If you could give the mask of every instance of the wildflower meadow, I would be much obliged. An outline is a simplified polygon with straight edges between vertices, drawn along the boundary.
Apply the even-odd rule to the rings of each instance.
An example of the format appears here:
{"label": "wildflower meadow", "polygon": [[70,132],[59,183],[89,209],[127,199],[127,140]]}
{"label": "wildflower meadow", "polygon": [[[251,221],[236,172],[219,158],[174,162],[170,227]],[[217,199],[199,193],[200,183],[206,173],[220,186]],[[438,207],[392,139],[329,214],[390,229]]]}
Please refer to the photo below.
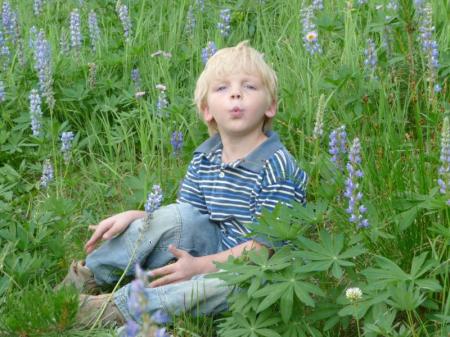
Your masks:
{"label": "wildflower meadow", "polygon": [[[111,336],[334,337],[341,336],[450,337],[450,3],[446,0],[260,0],[218,1],[182,0],[171,1],[127,0],[0,0],[0,336]],[[279,206],[272,212],[265,212],[252,229],[284,244],[273,250],[252,251],[220,265],[219,277],[238,290],[229,297],[229,310],[217,317],[200,317],[159,312],[151,317],[142,312],[142,322],[128,322],[125,328],[106,328],[98,325],[84,331],[74,324],[79,298],[74,288],[53,289],[64,277],[71,261],[86,257],[82,247],[92,233],[87,228],[108,216],[129,209],[143,209],[150,215],[159,205],[173,203],[194,149],[208,137],[207,129],[197,115],[193,101],[195,83],[209,57],[222,47],[231,46],[248,39],[279,75],[278,111],[272,127],[308,175],[307,205]],[[133,282],[136,311],[144,305],[140,291],[149,279],[139,268],[135,279],[120,278],[122,282]]]}

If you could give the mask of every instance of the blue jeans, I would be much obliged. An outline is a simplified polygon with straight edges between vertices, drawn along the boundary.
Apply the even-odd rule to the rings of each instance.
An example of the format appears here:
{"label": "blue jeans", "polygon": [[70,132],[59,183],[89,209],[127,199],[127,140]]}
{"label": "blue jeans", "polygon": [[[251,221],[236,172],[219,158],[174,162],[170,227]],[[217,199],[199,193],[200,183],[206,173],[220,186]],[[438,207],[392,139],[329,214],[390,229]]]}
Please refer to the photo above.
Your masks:
{"label": "blue jeans", "polygon": [[[218,224],[209,220],[209,215],[200,213],[195,207],[186,203],[168,205],[156,210],[147,226],[144,219],[135,220],[122,234],[106,242],[86,257],[86,266],[93,272],[97,285],[112,284],[118,281],[121,271],[125,270],[130,260],[133,260],[126,275],[134,275],[136,262],[140,264],[144,269],[154,269],[165,265],[175,258],[168,250],[169,243],[188,252],[194,256],[201,256],[213,254],[224,250],[221,240],[221,234]],[[172,314],[178,314],[185,311],[189,311],[194,314],[211,314],[220,312],[227,308],[226,299],[231,290],[224,282],[216,278],[206,278],[202,275],[197,275],[190,280],[153,288],[145,288],[145,295],[147,299],[147,307],[145,311],[151,314],[158,310],[162,310]],[[115,303],[125,318],[137,320],[133,313],[129,311],[130,284],[119,289],[114,295]]]}

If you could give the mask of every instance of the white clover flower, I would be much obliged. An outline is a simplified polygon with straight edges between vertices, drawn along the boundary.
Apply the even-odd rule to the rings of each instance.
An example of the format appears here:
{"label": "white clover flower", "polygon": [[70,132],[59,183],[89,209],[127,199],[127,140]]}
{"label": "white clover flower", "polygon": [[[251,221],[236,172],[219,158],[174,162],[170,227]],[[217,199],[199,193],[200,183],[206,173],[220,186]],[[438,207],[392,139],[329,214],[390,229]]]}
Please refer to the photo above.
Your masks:
{"label": "white clover flower", "polygon": [[145,91],[139,91],[135,93],[135,98],[138,99],[143,97],[147,94],[146,93]]}
{"label": "white clover flower", "polygon": [[352,288],[349,288],[347,289],[345,294],[347,299],[353,302],[360,300],[362,297],[362,292],[360,288],[356,287]]}

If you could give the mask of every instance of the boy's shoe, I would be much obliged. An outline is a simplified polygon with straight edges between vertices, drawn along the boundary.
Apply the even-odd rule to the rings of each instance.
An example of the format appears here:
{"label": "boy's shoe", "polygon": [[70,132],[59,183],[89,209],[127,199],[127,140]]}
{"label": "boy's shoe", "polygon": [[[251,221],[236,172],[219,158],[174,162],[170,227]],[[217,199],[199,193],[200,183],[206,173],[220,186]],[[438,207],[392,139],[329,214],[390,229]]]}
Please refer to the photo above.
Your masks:
{"label": "boy's shoe", "polygon": [[83,261],[72,261],[67,274],[61,283],[60,283],[53,289],[58,290],[66,286],[73,286],[80,292],[90,294],[98,294],[102,291],[95,282],[94,276],[90,269],[85,266]]}
{"label": "boy's shoe", "polygon": [[[117,307],[114,303],[110,294],[103,294],[95,296],[81,294],[79,298],[79,308],[75,320],[76,326],[83,327],[91,327],[96,321],[99,315],[101,314],[100,318],[98,322],[99,326],[119,326],[125,324],[125,319]],[[102,309],[106,302],[105,310]]]}

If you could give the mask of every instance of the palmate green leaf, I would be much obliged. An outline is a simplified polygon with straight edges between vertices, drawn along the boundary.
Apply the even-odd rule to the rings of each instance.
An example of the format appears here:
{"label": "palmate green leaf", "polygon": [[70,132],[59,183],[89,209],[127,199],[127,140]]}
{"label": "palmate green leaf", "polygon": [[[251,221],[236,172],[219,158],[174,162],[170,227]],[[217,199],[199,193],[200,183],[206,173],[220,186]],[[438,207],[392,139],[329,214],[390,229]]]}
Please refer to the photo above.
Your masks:
{"label": "palmate green leaf", "polygon": [[254,297],[258,298],[261,297],[265,297],[258,307],[257,312],[260,312],[266,309],[280,299],[283,295],[288,290],[291,284],[287,283],[279,283],[267,285],[265,287],[254,293]]}
{"label": "palmate green leaf", "polygon": [[381,287],[385,287],[386,283],[393,282],[406,281],[410,279],[409,275],[406,273],[392,261],[386,258],[381,256],[377,256],[376,260],[379,268],[368,268],[361,273],[368,279],[369,283],[373,285],[379,284]]}
{"label": "palmate green leaf", "polygon": [[420,255],[414,257],[411,266],[410,272],[410,276],[412,279],[416,279],[420,277],[429,271],[434,265],[434,263],[428,262],[430,263],[425,263],[426,258],[428,254],[429,253],[425,252]]}
{"label": "palmate green leaf", "polygon": [[297,271],[299,272],[322,271],[328,271],[331,267],[331,273],[335,278],[340,279],[343,275],[343,271],[342,267],[348,267],[355,266],[351,259],[362,254],[366,251],[362,246],[358,245],[354,246],[343,252],[344,246],[344,234],[339,234],[333,237],[327,231],[320,231],[320,244],[309,239],[303,237],[298,240],[305,249],[293,254],[296,256],[313,262],[308,262],[305,266],[301,266]]}
{"label": "palmate green leaf", "polygon": [[303,289],[301,285],[297,284],[294,287],[295,293],[298,299],[305,304],[309,306],[314,307],[315,305],[315,303],[311,296]]}
{"label": "palmate green leaf", "polygon": [[259,336],[272,337],[282,337],[276,331],[269,329],[256,329],[255,331]]}
{"label": "palmate green leaf", "polygon": [[282,295],[280,303],[280,307],[281,317],[284,323],[288,323],[290,318],[291,318],[294,300],[293,288],[289,287],[287,291]]}

